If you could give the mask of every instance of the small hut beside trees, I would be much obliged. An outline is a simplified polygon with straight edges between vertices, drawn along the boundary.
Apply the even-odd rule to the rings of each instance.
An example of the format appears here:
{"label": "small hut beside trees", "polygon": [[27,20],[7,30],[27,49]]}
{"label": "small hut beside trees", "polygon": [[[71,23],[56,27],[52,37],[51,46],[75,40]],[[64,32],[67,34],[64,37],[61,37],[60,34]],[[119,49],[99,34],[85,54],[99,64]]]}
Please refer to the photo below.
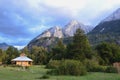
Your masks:
{"label": "small hut beside trees", "polygon": [[113,68],[114,66],[117,70],[119,74],[120,72],[120,62],[116,62],[114,63],[113,64]]}
{"label": "small hut beside trees", "polygon": [[33,60],[29,58],[23,53],[18,57],[11,60],[13,61],[11,62],[15,63],[15,64],[23,67],[27,67],[32,65]]}

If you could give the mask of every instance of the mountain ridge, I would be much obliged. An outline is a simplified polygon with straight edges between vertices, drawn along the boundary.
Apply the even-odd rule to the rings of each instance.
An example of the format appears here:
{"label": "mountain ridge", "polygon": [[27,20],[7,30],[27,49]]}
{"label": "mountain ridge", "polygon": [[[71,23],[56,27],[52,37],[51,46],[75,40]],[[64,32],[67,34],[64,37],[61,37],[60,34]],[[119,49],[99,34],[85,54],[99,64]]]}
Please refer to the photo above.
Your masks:
{"label": "mountain ridge", "polygon": [[90,42],[92,42],[92,44],[97,44],[104,41],[110,42],[114,42],[118,44],[120,44],[120,8],[118,9],[106,18],[99,23],[88,35],[89,35]]}
{"label": "mountain ridge", "polygon": [[63,28],[59,26],[55,26],[49,29],[48,29],[41,34],[36,37],[32,40],[31,40],[27,46],[30,48],[35,45],[39,46],[50,47],[51,43],[53,45],[57,43],[57,42],[61,37],[61,39],[66,38],[65,40],[66,43],[68,41],[69,42],[68,38],[67,40],[68,37],[72,37],[76,31],[76,29],[80,28],[81,29],[84,31],[86,32],[84,33],[88,33],[91,29],[92,31],[93,27],[89,28],[89,26],[87,26],[81,23],[76,20],[73,20],[71,21],[63,27]]}
{"label": "mountain ridge", "polygon": [[87,33],[93,29],[93,27],[91,26],[85,25],[81,23],[76,20],[73,20],[71,21],[63,27],[63,28],[59,26],[55,26],[50,28],[46,30],[36,37],[36,39],[38,39],[42,37],[56,37],[61,38],[73,36],[77,28],[78,29],[79,28],[85,31],[85,33]]}
{"label": "mountain ridge", "polygon": [[2,42],[4,43],[0,43],[0,49],[5,50],[11,45],[6,44],[8,43]]}
{"label": "mountain ridge", "polygon": [[109,21],[108,22],[110,21],[119,20],[120,20],[120,8],[119,8],[116,10],[111,14],[101,21],[101,23]]}
{"label": "mountain ridge", "polygon": [[[63,39],[63,43],[68,42],[70,42],[72,40],[71,36],[72,38],[74,34],[76,30],[76,29],[80,28],[80,29],[84,30],[84,31],[87,35],[91,44],[94,45],[94,44],[98,44],[104,41],[111,42],[115,42],[119,44],[120,44],[120,8],[118,9],[110,15],[104,19],[96,26],[94,28],[83,24],[77,21],[78,20],[73,20],[71,21],[62,28],[60,28],[60,32],[61,32],[60,34],[58,33],[56,33],[55,32],[55,31],[59,32],[59,31],[56,31],[59,30],[59,28],[57,29],[50,28],[54,30],[52,31],[46,30],[46,32],[48,31],[49,33],[47,33],[49,36],[43,35],[45,36],[41,38],[39,34],[39,36],[37,36],[37,38],[32,40],[28,45],[28,47],[31,46],[29,47],[36,45],[38,46],[51,47],[51,45],[54,45],[58,42],[56,41],[60,39],[59,38],[62,38]],[[59,37],[57,36],[59,35],[55,36],[51,36],[48,34],[54,34],[55,33],[63,36]],[[53,33],[51,33],[49,32],[53,32]]]}

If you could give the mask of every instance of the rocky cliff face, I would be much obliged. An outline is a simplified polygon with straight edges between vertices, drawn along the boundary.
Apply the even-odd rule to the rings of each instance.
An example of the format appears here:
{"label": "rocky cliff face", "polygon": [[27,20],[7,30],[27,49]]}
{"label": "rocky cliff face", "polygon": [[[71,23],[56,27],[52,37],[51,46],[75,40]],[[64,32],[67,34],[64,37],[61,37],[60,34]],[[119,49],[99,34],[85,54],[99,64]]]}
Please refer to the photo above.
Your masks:
{"label": "rocky cliff face", "polygon": [[93,29],[93,27],[92,26],[88,26],[81,23],[75,20],[70,21],[68,24],[63,27],[54,27],[47,30],[41,34],[31,41],[28,45],[29,46],[27,47],[36,45],[39,46],[46,46],[44,47],[48,46],[51,47],[51,45],[55,45],[57,41],[58,40],[60,39],[58,38],[63,38],[63,40],[67,39],[66,40],[65,42],[69,42],[69,40],[73,40],[68,37],[72,37],[74,34],[76,30],[76,29],[80,28],[80,29],[84,30],[85,33],[88,34],[89,39],[92,44],[97,44],[103,41],[112,42],[114,41],[115,42],[119,44],[120,44],[120,8],[118,9],[110,15],[103,20]]}
{"label": "rocky cliff face", "polygon": [[63,27],[56,26],[49,29],[44,32],[35,38],[35,39],[39,39],[45,37],[54,37],[61,38],[73,36],[76,31],[76,29],[80,28],[81,29],[86,33],[87,33],[93,29],[93,27],[89,26],[87,26],[75,20],[70,21],[67,25],[66,25],[62,28]]}
{"label": "rocky cliff face", "polygon": [[70,21],[67,25],[66,25],[62,28],[63,27],[56,26],[51,28],[47,30],[41,34],[39,35],[31,41],[28,45],[29,48],[36,45],[36,46],[40,46],[49,47],[52,45],[56,44],[58,39],[63,38],[65,38],[72,37],[78,28],[82,29],[85,33],[87,33],[93,29],[93,27],[89,26],[87,26],[75,20]]}
{"label": "rocky cliff face", "polygon": [[35,39],[39,39],[45,37],[54,37],[63,38],[63,33],[61,27],[57,26],[54,27],[49,29],[44,32],[35,38]]}
{"label": "rocky cliff face", "polygon": [[85,25],[75,20],[73,20],[66,25],[65,26],[63,29],[63,32],[66,37],[70,37],[74,35],[74,34],[78,28],[82,29],[85,33],[87,33],[93,29],[93,27],[91,26]]}

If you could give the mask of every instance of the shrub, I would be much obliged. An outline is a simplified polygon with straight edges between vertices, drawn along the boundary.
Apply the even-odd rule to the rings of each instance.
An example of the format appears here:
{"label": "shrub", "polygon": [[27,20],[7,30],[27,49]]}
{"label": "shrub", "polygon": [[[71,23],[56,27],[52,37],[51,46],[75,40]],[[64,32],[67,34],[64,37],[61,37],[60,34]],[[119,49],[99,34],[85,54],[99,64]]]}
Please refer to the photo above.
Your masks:
{"label": "shrub", "polygon": [[53,69],[48,71],[47,70],[47,74],[52,75],[58,75],[58,73],[57,69]]}
{"label": "shrub", "polygon": [[86,59],[84,62],[84,66],[85,65],[88,72],[104,72],[106,68],[104,66],[100,66],[98,63],[98,61],[94,60],[90,60]]}
{"label": "shrub", "polygon": [[[57,68],[49,72],[51,74],[54,74],[55,73],[59,75],[77,75],[75,76],[80,75],[85,75],[87,72],[86,67],[85,69],[85,65],[84,67],[83,65],[80,61],[74,60],[62,60]],[[54,73],[52,73],[52,72],[53,72]]]}
{"label": "shrub", "polygon": [[105,72],[110,73],[118,73],[117,69],[111,66],[110,66],[106,68]]}
{"label": "shrub", "polygon": [[106,68],[107,67],[101,66],[96,66],[92,69],[90,70],[93,72],[105,72]]}
{"label": "shrub", "polygon": [[41,79],[48,79],[50,77],[48,75],[44,75],[39,78]]}
{"label": "shrub", "polygon": [[64,75],[62,74],[69,75],[84,75],[88,72],[87,71],[85,67],[80,61],[74,60],[64,60],[66,61],[62,61],[62,63],[58,68],[58,73]]}
{"label": "shrub", "polygon": [[8,65],[11,67],[22,67],[19,65],[14,65],[16,64],[12,65]]}
{"label": "shrub", "polygon": [[58,60],[53,60],[49,61],[49,62],[46,66],[46,68],[53,69],[59,68],[57,67],[60,65],[60,61]]}

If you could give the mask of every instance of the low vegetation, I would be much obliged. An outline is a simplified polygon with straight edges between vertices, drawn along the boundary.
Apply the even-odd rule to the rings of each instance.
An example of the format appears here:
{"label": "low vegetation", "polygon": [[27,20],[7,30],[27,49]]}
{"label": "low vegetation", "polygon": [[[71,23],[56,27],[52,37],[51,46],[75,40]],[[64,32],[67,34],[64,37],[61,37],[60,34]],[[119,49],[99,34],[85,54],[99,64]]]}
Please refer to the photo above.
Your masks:
{"label": "low vegetation", "polygon": [[[49,65],[47,66],[51,65],[49,66],[55,66],[54,69],[47,73],[51,74],[62,75],[75,75],[76,76],[81,75],[85,75],[87,72],[85,67],[80,61],[74,60],[62,60],[61,62],[59,61],[55,61],[57,62],[53,61],[54,64],[47,64]],[[58,63],[57,67],[56,64],[57,63]],[[52,62],[52,61],[51,60],[51,62]],[[53,68],[54,67],[52,67],[52,68]],[[54,63],[54,62],[55,62],[55,63]]]}
{"label": "low vegetation", "polygon": [[62,75],[58,75],[60,76],[54,75],[46,75],[47,71],[51,70],[50,69],[46,69],[45,66],[32,66],[28,69],[30,70],[22,70],[21,68],[15,67],[11,67],[7,66],[7,67],[0,66],[0,80],[45,80],[43,79],[48,80],[120,80],[120,78],[119,74],[113,73],[109,73],[93,72],[88,72],[87,75],[83,76],[79,76],[75,77],[77,76],[73,76],[67,75],[68,76]]}

